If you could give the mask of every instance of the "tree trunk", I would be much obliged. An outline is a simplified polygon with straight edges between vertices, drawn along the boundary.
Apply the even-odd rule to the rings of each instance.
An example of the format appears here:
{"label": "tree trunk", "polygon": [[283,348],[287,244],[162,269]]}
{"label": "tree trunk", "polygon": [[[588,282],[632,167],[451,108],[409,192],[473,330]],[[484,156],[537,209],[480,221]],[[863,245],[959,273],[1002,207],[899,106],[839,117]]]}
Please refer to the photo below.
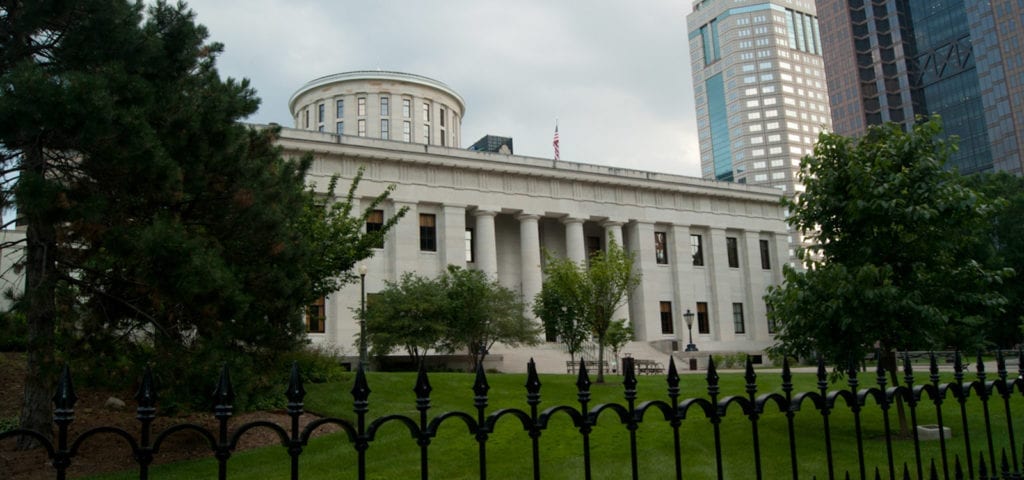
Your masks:
{"label": "tree trunk", "polygon": [[[54,353],[55,349],[55,311],[56,276],[54,256],[56,251],[55,227],[36,216],[28,219],[25,253],[26,268],[25,283],[27,334],[26,372],[24,386],[24,394],[19,427],[36,431],[52,440],[52,409],[51,398],[55,383]],[[25,153],[25,171],[41,177],[45,174],[45,161],[39,148]],[[17,444],[19,449],[29,449],[39,445],[32,437],[21,436]]]}
{"label": "tree trunk", "polygon": [[[885,355],[884,368],[889,371],[893,387],[899,386],[898,367],[896,356],[896,351],[892,349],[882,350],[882,354]],[[910,433],[907,421],[906,414],[902,397],[896,395],[895,404],[898,418],[899,432],[899,438],[910,438]]]}
{"label": "tree trunk", "polygon": [[597,365],[597,376],[596,383],[604,383],[604,344],[603,340],[599,338],[598,345],[599,347]]}

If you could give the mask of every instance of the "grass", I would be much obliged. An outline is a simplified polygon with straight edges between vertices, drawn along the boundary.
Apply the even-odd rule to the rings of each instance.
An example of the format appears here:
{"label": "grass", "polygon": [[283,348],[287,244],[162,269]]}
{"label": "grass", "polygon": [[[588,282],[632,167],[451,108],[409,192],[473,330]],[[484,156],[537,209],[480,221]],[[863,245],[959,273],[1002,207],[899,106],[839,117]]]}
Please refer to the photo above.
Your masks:
{"label": "grass", "polygon": [[[406,428],[395,421],[383,425],[366,454],[368,479],[419,478],[420,450]],[[451,419],[443,423],[429,448],[429,471],[432,478],[456,479],[479,478],[477,444],[463,422]],[[529,479],[532,473],[530,439],[518,421],[508,415],[499,420],[487,443],[488,479]],[[583,479],[583,440],[567,415],[556,415],[540,438],[542,476],[546,479]],[[594,478],[630,478],[629,432],[611,411],[602,412],[591,436],[591,456]],[[300,459],[301,478],[356,478],[356,453],[346,434],[340,433],[313,439]],[[674,478],[672,429],[656,410],[650,410],[637,430],[640,478]],[[715,478],[715,454],[712,427],[700,410],[690,410],[680,430],[684,478]],[[751,421],[732,403],[721,423],[725,478],[755,478]],[[369,420],[393,413],[418,419],[415,407],[415,373],[370,373],[367,380],[371,389]],[[798,471],[801,478],[828,478],[821,415],[807,402],[795,418]],[[791,474],[786,417],[770,402],[758,424],[764,478],[789,478]],[[288,478],[289,462],[284,447],[269,447],[234,454],[228,465],[229,478]],[[437,373],[429,375],[432,386],[430,418],[455,409],[473,414],[472,374]],[[841,399],[830,419],[837,478],[848,470],[852,477],[858,477],[853,415]],[[351,377],[345,381],[307,386],[307,410],[352,420]],[[862,415],[865,456],[869,477],[876,464],[885,475],[887,461],[881,411],[870,399]],[[527,410],[524,374],[490,374],[489,412],[510,407]],[[556,405],[578,406],[574,375],[542,375],[541,410]],[[151,479],[215,478],[216,463],[212,458],[158,466],[151,470]],[[958,404],[949,398],[943,407],[944,423],[953,428],[954,438],[947,443],[950,465],[956,452],[963,458],[964,449]],[[590,408],[602,403],[624,403],[621,377],[609,376],[607,385],[592,385]],[[981,402],[971,397],[968,416],[975,462],[979,451],[986,449]],[[1000,397],[989,403],[996,454],[1007,444],[1005,411]],[[667,399],[664,376],[640,377],[639,400]],[[708,398],[704,376],[686,375],[681,382],[681,398]],[[892,440],[897,473],[906,461],[914,473],[914,446],[911,440]],[[739,373],[723,373],[720,382],[722,395],[744,395],[745,381]],[[760,374],[758,394],[780,391],[778,374]],[[937,441],[921,442],[925,468],[933,457],[941,469]],[[815,391],[817,382],[812,374],[795,374],[796,391]],[[918,407],[918,424],[936,423],[934,406],[929,402]],[[100,479],[137,478],[137,471],[94,477]],[[1018,419],[1022,417],[1023,399],[1019,394],[1011,400]],[[861,388],[874,379],[872,374],[861,378]],[[1018,441],[1024,438],[1024,431],[1017,431]],[[846,384],[835,384],[830,387],[837,390]]]}

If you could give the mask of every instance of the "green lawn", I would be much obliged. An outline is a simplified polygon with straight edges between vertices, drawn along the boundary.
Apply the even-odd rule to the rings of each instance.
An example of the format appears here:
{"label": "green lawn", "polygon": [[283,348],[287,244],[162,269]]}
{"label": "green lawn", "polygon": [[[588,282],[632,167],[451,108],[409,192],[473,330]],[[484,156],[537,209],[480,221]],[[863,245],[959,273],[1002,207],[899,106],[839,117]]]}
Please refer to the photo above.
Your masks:
{"label": "green lawn", "polygon": [[[419,478],[420,450],[403,425],[393,422],[383,426],[367,452],[368,478],[379,479]],[[448,479],[479,478],[477,444],[462,422],[452,419],[443,423],[429,450],[429,469],[431,478]],[[528,479],[532,471],[530,440],[517,419],[506,415],[498,423],[487,444],[488,479]],[[546,479],[583,479],[583,439],[566,415],[556,415],[540,438],[542,476]],[[591,436],[591,456],[594,478],[620,479],[630,477],[629,433],[610,410],[602,413]],[[674,478],[672,430],[657,410],[650,410],[637,431],[640,478]],[[345,433],[325,436],[312,441],[301,457],[301,478],[355,478],[356,454]],[[714,446],[711,425],[700,410],[691,410],[680,429],[684,478],[715,478]],[[721,424],[725,479],[754,478],[751,423],[736,404],[730,406]],[[416,417],[413,373],[370,373],[367,380],[371,389],[369,420],[389,413]],[[758,424],[764,479],[789,478],[791,469],[785,416],[770,402]],[[821,415],[808,402],[796,416],[798,469],[801,478],[828,478]],[[432,387],[430,419],[446,411],[459,410],[473,414],[473,374],[437,373],[429,375]],[[283,447],[272,447],[234,454],[228,466],[229,478],[288,478],[289,461]],[[858,478],[853,416],[842,400],[830,419],[838,479],[849,469],[852,478]],[[351,379],[343,382],[307,386],[307,410],[352,420]],[[864,446],[869,477],[877,464],[885,472],[886,458],[881,411],[870,399],[862,414]],[[488,413],[503,407],[527,410],[524,374],[491,374]],[[574,375],[542,375],[541,410],[558,404],[578,407]],[[210,459],[154,467],[151,479],[215,478],[216,462]],[[592,385],[590,407],[607,402],[624,403],[621,377],[609,376],[607,385]],[[964,451],[958,404],[949,399],[942,409],[946,425],[953,427],[954,437],[949,443],[950,455]],[[989,403],[996,453],[1007,444],[1006,421],[1001,397]],[[971,397],[970,426],[974,459],[985,446],[980,401]],[[639,400],[667,399],[664,376],[639,377]],[[708,398],[704,375],[684,375],[681,383],[682,398]],[[745,395],[745,381],[740,373],[721,374],[721,395]],[[892,441],[898,472],[906,461],[913,471],[914,448],[910,440]],[[760,393],[781,392],[779,375],[772,373],[759,376]],[[1024,439],[1024,429],[1019,428],[1019,419],[1024,418],[1024,400],[1019,394],[1012,400],[1018,442]],[[812,374],[796,374],[796,391],[815,390],[817,381]],[[935,408],[930,402],[918,408],[919,424],[935,423]],[[938,441],[921,443],[926,465],[934,457],[939,464]],[[137,471],[93,478],[110,479],[137,478]],[[874,379],[874,375],[864,375],[860,386]]]}

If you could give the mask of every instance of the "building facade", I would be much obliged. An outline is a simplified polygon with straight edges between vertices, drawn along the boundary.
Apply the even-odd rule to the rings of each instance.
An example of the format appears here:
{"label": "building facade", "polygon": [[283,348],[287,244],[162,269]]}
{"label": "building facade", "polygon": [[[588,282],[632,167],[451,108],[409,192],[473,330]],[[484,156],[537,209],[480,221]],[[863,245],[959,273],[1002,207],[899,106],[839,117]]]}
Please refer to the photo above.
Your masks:
{"label": "building facade", "polygon": [[958,0],[817,0],[823,34],[822,41],[835,132],[849,136],[861,136],[869,126],[889,122],[911,124],[916,116],[941,115],[946,134],[959,136],[959,151],[951,155],[950,164],[964,174],[996,170],[1022,174],[1021,146],[1024,142],[1024,65],[1019,52],[1024,36],[1024,4],[1009,1],[985,2]]}
{"label": "building facade", "polygon": [[[682,349],[687,342],[684,312],[695,313],[694,340],[703,351],[738,351],[758,353],[773,342],[762,297],[767,287],[782,282],[781,267],[788,259],[786,225],[777,190],[734,183],[456,148],[433,142],[412,142],[349,134],[348,116],[341,136],[315,122],[305,123],[305,113],[336,101],[338,92],[345,92],[345,104],[364,95],[375,104],[371,74],[359,71],[357,75],[341,74],[312,82],[293,96],[292,109],[303,129],[283,129],[280,142],[287,156],[314,155],[310,181],[324,187],[335,174],[345,183],[365,167],[359,195],[368,201],[393,183],[397,187],[386,205],[372,217],[371,223],[382,223],[404,207],[410,208],[372,258],[367,259],[366,292],[373,294],[408,271],[427,276],[438,275],[449,265],[481,270],[531,301],[542,288],[544,252],[584,263],[589,252],[605,248],[610,235],[634,255],[642,281],[619,316],[630,319],[636,339],[653,343],[664,351]],[[353,312],[360,304],[360,284],[329,295],[320,308],[326,321],[311,325],[312,340],[351,350],[358,327]],[[387,85],[390,98],[411,98],[415,106],[433,98],[432,113],[444,108],[461,114],[462,104],[443,103],[459,97],[445,87],[426,92],[422,83]],[[420,89],[411,94],[402,88],[409,86]]]}
{"label": "building facade", "polygon": [[[693,3],[693,10],[687,17],[687,23],[701,156],[702,177],[771,187],[791,196],[804,190],[796,176],[802,156],[812,153],[819,132],[832,129],[816,9],[812,0],[700,0]],[[790,232],[791,255],[803,240],[798,232]]]}
{"label": "building facade", "polygon": [[464,100],[447,85],[427,77],[399,72],[373,71],[354,71],[320,77],[309,82],[292,95],[288,103],[297,129],[334,133],[338,135],[366,137],[442,146],[460,146],[461,120],[465,110]]}

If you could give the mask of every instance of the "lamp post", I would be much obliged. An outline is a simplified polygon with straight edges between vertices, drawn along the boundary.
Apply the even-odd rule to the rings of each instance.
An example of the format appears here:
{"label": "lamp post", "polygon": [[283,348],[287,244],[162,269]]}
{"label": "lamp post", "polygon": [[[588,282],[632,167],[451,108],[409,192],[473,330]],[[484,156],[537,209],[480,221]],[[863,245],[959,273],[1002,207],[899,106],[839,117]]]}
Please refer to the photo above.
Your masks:
{"label": "lamp post", "polygon": [[695,314],[688,309],[683,315],[688,328],[689,336],[689,342],[686,346],[685,351],[690,352],[695,352],[699,350],[693,342],[692,337],[692,328]]}
{"label": "lamp post", "polygon": [[361,288],[360,291],[361,304],[360,311],[360,332],[359,345],[360,365],[364,368],[368,368],[367,359],[366,322],[365,316],[366,312],[365,305],[366,296],[365,295],[365,279],[368,269],[365,264],[361,264],[358,268]]}

